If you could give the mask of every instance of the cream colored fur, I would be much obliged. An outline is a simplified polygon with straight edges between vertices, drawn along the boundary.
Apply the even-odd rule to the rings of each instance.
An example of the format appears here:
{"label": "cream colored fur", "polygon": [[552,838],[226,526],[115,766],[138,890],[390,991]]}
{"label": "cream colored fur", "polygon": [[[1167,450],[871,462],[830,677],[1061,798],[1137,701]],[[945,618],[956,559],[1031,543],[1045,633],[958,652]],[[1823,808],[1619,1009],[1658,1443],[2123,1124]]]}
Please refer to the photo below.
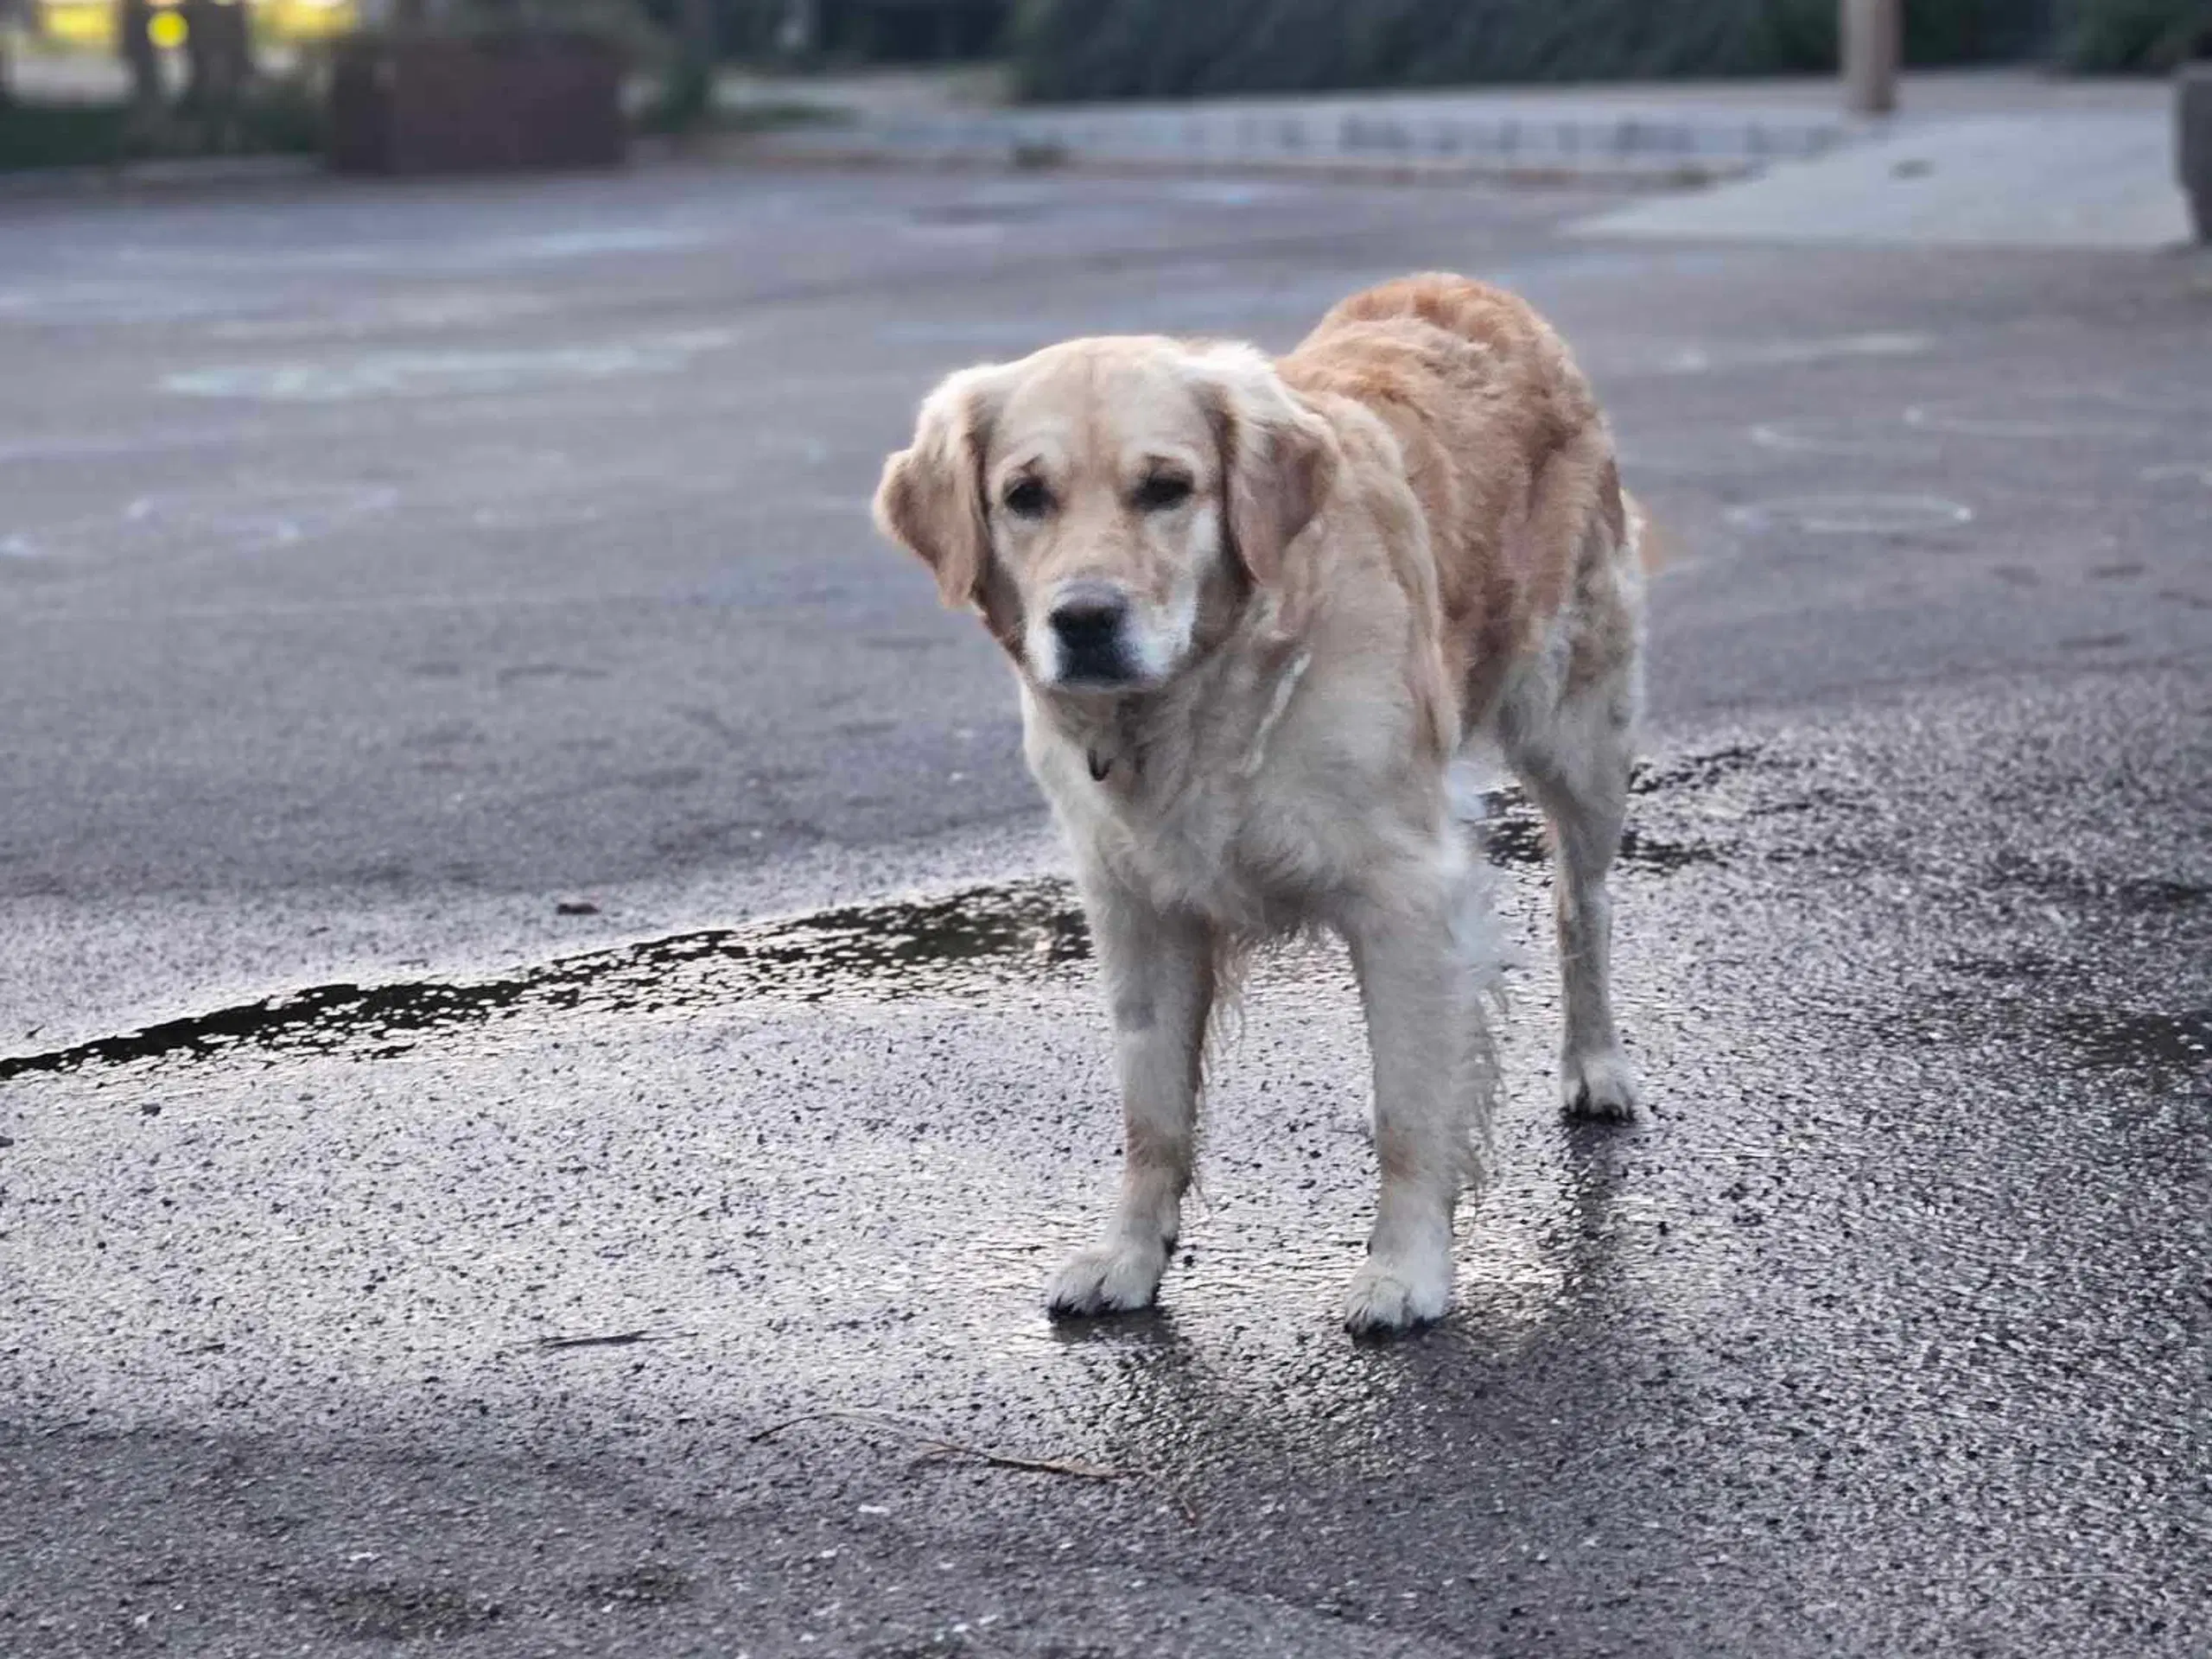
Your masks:
{"label": "cream colored fur", "polygon": [[1017,667],[1028,761],[1067,834],[1111,1007],[1125,1130],[1122,1195],[1102,1239],[1061,1267],[1047,1292],[1057,1314],[1094,1314],[1147,1306],[1166,1268],[1191,1174],[1209,1012],[1243,951],[1287,931],[1325,927],[1350,944],[1369,1029],[1380,1187],[1369,1250],[1344,1305],[1354,1332],[1392,1332],[1438,1318],[1449,1304],[1454,1204],[1483,1168],[1494,1085],[1484,998],[1495,958],[1482,877],[1446,780],[1462,744],[1495,744],[1551,822],[1566,1012],[1561,1083],[1569,1110],[1624,1117],[1636,1099],[1610,1005],[1608,869],[1620,836],[1639,683],[1641,591],[1634,506],[1621,495],[1604,422],[1563,344],[1521,301],[1457,277],[1418,277],[1353,296],[1292,356],[1273,363],[1249,347],[1148,338],[1083,340],[950,378],[924,405],[913,445],[889,460],[876,507],[881,526],[930,563],[949,601],[974,606]]}

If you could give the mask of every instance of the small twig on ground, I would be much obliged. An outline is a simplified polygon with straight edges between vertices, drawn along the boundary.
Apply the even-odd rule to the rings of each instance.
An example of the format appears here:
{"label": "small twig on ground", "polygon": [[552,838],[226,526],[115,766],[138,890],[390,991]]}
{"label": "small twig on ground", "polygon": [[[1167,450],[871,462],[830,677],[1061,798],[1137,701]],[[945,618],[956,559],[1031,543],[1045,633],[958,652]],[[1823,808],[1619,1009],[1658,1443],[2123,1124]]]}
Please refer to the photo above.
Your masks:
{"label": "small twig on ground", "polygon": [[930,1438],[927,1431],[881,1413],[843,1408],[825,1408],[804,1413],[755,1432],[746,1437],[750,1444],[762,1444],[777,1438],[790,1429],[818,1421],[853,1421],[874,1423],[918,1437]]}
{"label": "small twig on ground", "polygon": [[677,1339],[697,1335],[696,1332],[683,1331],[658,1332],[641,1329],[607,1334],[537,1338],[526,1345],[540,1351],[563,1351],[591,1347],[626,1346],[645,1342]]}
{"label": "small twig on ground", "polygon": [[763,1444],[797,1427],[822,1421],[852,1421],[883,1427],[919,1442],[922,1448],[913,1465],[953,1459],[969,1459],[994,1467],[1099,1482],[1151,1478],[1172,1497],[1186,1520],[1195,1525],[1198,1513],[1187,1499],[1166,1483],[1148,1476],[1148,1472],[1078,1460],[1025,1457],[950,1440],[935,1432],[878,1412],[831,1408],[806,1413],[770,1426],[747,1437],[752,1444]]}
{"label": "small twig on ground", "polygon": [[1092,1480],[1110,1481],[1123,1478],[1128,1471],[1109,1466],[1071,1459],[1033,1459],[946,1440],[930,1440],[914,1461],[919,1463],[963,1458],[974,1459],[993,1466]]}
{"label": "small twig on ground", "polygon": [[958,1457],[970,1458],[995,1466],[1108,1482],[1128,1478],[1133,1471],[1077,1460],[1032,1459],[952,1440],[933,1430],[880,1413],[851,1409],[827,1408],[807,1413],[774,1424],[748,1436],[749,1442],[761,1445],[791,1428],[820,1421],[853,1421],[882,1427],[920,1442],[923,1449],[916,1462]]}

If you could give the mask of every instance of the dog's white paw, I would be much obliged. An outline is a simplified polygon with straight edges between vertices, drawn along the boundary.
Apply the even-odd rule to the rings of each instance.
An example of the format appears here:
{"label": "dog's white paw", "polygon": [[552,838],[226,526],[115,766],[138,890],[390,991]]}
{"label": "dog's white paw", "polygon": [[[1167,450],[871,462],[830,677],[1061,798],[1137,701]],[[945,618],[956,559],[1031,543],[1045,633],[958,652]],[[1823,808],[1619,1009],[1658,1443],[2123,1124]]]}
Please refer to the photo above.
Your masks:
{"label": "dog's white paw", "polygon": [[1354,1336],[1376,1336],[1403,1332],[1440,1319],[1446,1310],[1450,1299],[1452,1268],[1449,1252],[1370,1255],[1353,1280],[1344,1304],[1344,1325]]}
{"label": "dog's white paw", "polygon": [[1065,1262],[1048,1282],[1046,1300],[1049,1312],[1056,1317],[1077,1317],[1137,1311],[1153,1304],[1168,1255],[1165,1246],[1116,1238],[1079,1252]]}
{"label": "dog's white paw", "polygon": [[1639,1099],[1634,1076],[1624,1055],[1616,1048],[1586,1053],[1567,1052],[1562,1060],[1561,1090],[1564,1110],[1570,1116],[1602,1121],[1627,1121],[1634,1116]]}

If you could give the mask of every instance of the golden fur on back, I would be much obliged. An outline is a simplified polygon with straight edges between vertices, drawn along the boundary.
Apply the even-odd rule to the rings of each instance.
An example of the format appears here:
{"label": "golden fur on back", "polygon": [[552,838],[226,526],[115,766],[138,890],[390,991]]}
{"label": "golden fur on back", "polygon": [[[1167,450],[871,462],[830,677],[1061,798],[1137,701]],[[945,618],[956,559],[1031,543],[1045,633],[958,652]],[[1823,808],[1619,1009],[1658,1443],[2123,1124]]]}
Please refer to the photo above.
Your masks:
{"label": "golden fur on back", "polygon": [[1321,408],[1341,397],[1376,414],[1397,439],[1404,474],[1423,510],[1442,611],[1446,656],[1468,719],[1478,721],[1495,696],[1512,661],[1533,647],[1543,626],[1557,612],[1585,560],[1602,558],[1624,535],[1624,510],[1609,440],[1594,396],[1560,338],[1525,302],[1503,289],[1455,276],[1427,274],[1391,282],[1342,301],[1277,367],[1286,385]]}

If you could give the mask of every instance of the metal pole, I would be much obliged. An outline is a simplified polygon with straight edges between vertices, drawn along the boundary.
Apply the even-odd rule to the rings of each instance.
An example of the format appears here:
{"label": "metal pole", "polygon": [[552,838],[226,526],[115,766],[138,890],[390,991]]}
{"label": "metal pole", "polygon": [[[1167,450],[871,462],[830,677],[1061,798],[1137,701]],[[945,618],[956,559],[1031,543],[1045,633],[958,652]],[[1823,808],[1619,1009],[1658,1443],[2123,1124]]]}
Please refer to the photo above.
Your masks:
{"label": "metal pole", "polygon": [[1847,109],[1854,114],[1886,115],[1896,108],[1897,74],[1902,46],[1902,0],[1840,0],[1840,41]]}

